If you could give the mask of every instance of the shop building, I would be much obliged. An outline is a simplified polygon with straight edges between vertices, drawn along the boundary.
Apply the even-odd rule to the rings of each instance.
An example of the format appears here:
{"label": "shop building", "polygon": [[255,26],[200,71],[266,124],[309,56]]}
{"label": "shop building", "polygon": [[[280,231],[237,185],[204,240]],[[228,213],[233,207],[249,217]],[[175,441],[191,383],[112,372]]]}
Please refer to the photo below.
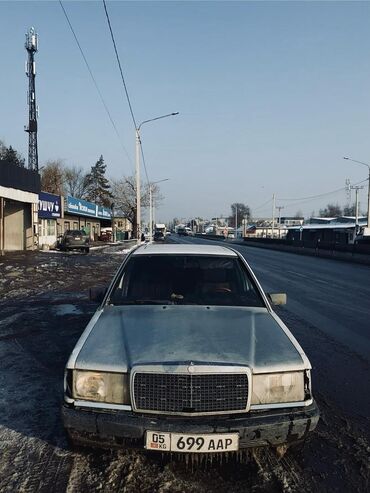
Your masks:
{"label": "shop building", "polygon": [[91,240],[97,240],[101,232],[101,228],[107,227],[111,227],[111,209],[74,197],[68,196],[64,198],[63,216],[57,220],[58,235],[63,233],[68,230],[78,229],[82,229],[89,235]]}
{"label": "shop building", "polygon": [[6,161],[0,160],[0,254],[9,251],[34,250],[37,246],[38,212],[38,205],[40,186],[40,176],[36,171],[30,170]]}
{"label": "shop building", "polygon": [[41,249],[55,247],[58,238],[61,234],[61,227],[56,221],[63,216],[63,212],[62,208],[63,202],[61,196],[44,192],[39,192],[38,211],[38,244]]}

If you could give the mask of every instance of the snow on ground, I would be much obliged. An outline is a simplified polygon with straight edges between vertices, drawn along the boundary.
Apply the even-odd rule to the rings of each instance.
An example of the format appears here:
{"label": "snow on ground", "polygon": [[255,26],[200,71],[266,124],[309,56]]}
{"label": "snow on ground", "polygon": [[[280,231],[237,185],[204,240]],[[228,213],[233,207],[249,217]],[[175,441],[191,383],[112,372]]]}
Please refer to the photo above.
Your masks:
{"label": "snow on ground", "polygon": [[68,304],[59,304],[61,305],[56,305],[54,308],[57,316],[72,315],[77,315],[82,314],[82,312],[76,305]]}

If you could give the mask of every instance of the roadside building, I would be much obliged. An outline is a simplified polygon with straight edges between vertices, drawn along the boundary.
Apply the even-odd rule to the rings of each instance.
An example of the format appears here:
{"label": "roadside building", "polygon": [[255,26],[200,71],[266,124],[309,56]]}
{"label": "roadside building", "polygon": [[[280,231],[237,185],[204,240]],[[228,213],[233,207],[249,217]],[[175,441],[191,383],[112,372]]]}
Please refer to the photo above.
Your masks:
{"label": "roadside building", "polygon": [[38,205],[40,186],[40,177],[38,172],[1,160],[0,163],[0,252],[8,251],[27,250],[32,250],[37,248]]}
{"label": "roadside building", "polygon": [[122,214],[115,215],[113,220],[114,236],[115,240],[120,241],[133,238],[132,237],[133,231],[133,227],[131,222],[121,213]]}
{"label": "roadside building", "polygon": [[288,232],[289,228],[295,227],[298,228],[302,225],[304,221],[304,217],[296,217],[284,216],[280,218],[275,218],[274,227],[272,227],[272,218],[264,218],[256,219],[245,228],[245,237],[258,238],[285,238]]}
{"label": "roadside building", "polygon": [[286,239],[293,241],[301,241],[314,244],[314,245],[325,244],[334,244],[345,245],[354,243],[356,235],[356,231],[367,224],[367,217],[359,217],[356,226],[356,220],[354,217],[342,216],[343,217],[331,218],[311,218],[309,224],[305,224],[299,227],[289,227]]}
{"label": "roadside building", "polygon": [[38,211],[38,221],[39,225],[38,230],[38,242],[39,248],[50,248],[56,245],[58,236],[61,234],[61,225],[57,223],[57,220],[63,216],[62,203],[63,205],[62,196],[52,194],[45,192],[39,192]]}
{"label": "roadside building", "polygon": [[57,220],[58,233],[62,234],[68,230],[78,229],[83,230],[89,235],[91,240],[97,240],[100,235],[101,228],[111,227],[111,209],[77,198],[69,196],[64,198],[63,216]]}

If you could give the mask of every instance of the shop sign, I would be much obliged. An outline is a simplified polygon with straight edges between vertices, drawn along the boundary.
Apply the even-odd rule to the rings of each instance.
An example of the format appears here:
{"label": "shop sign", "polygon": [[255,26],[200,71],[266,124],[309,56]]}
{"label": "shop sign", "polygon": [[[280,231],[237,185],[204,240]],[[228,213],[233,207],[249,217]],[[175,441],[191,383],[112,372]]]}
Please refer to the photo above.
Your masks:
{"label": "shop sign", "polygon": [[111,219],[112,214],[111,213],[111,209],[101,206],[97,206],[97,216],[100,218],[107,219]]}
{"label": "shop sign", "polygon": [[60,196],[44,192],[39,192],[38,213],[38,217],[48,219],[55,218],[61,218],[61,198]]}
{"label": "shop sign", "polygon": [[80,199],[68,196],[66,198],[66,205],[65,212],[73,214],[81,215],[82,216],[97,217],[97,206],[90,202]]}

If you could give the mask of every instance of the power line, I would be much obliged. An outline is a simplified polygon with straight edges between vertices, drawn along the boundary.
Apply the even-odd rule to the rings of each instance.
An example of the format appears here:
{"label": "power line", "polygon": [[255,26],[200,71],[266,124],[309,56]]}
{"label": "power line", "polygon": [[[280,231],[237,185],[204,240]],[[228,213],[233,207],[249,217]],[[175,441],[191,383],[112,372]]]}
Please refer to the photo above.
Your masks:
{"label": "power line", "polygon": [[[287,204],[286,203],[285,208],[290,209],[290,208],[306,204],[317,198],[324,197],[324,196],[333,195],[346,190],[346,187],[342,187],[333,191],[325,193],[307,197],[303,197],[300,199],[283,199],[277,198],[277,200],[282,201],[291,201],[294,203]],[[269,203],[273,199],[271,199],[259,207],[252,209],[255,210],[260,209]],[[368,179],[364,179],[353,185],[356,186],[368,181]],[[262,211],[260,210],[259,212],[265,212],[269,210],[267,209],[263,209]]]}
{"label": "power line", "polygon": [[58,1],[62,9],[68,24],[70,28],[84,61],[90,75],[97,91],[104,107],[112,125],[119,140],[120,144],[126,155],[130,163],[133,164],[131,160],[127,150],[123,144],[121,137],[114,122],[110,112],[100,90],[89,64],[82,48],[66,11],[63,5],[61,0]]}
{"label": "power line", "polygon": [[263,207],[272,201],[272,199],[269,199],[269,200],[265,202],[261,205],[257,207],[253,208],[253,210],[257,210]]}
{"label": "power line", "polygon": [[115,53],[119,68],[126,96],[130,111],[131,115],[135,127],[135,131],[137,129],[137,125],[135,117],[133,111],[131,103],[126,84],[120,60],[117,49],[115,40],[110,21],[109,15],[107,9],[105,0],[103,0],[103,3],[106,16],[114,48]]}
{"label": "power line", "polygon": [[[277,200],[284,201],[298,201],[311,199],[318,198],[328,195],[336,193],[341,191],[346,190],[346,187],[342,187],[340,188],[330,192],[327,192],[325,193],[312,196],[297,198],[291,199],[293,198],[277,198]],[[358,183],[362,183],[365,181],[367,181],[367,179],[366,179]]]}
{"label": "power line", "polygon": [[[136,132],[138,132],[138,126],[134,114],[126,83],[122,68],[122,67],[115,40],[108,12],[105,0],[103,0],[103,4],[108,25],[116,57],[123,85],[131,116]],[[147,169],[141,139],[139,139],[140,148],[145,172],[148,184],[149,186],[149,181]]]}
{"label": "power line", "polygon": [[149,187],[150,185],[149,179],[147,171],[145,158],[144,153],[143,147],[140,138],[139,143],[140,141],[140,147],[141,151],[142,159],[143,164],[146,177],[148,185]]}

